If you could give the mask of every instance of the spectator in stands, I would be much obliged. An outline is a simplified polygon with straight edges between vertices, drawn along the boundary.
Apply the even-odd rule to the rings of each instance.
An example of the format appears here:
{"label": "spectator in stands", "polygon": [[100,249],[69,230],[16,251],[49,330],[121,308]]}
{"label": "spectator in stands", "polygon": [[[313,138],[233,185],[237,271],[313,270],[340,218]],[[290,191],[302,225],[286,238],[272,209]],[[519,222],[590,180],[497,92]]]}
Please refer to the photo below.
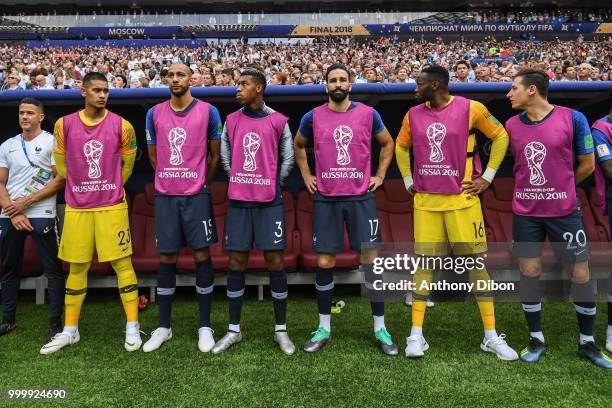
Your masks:
{"label": "spectator in stands", "polygon": [[462,82],[464,83],[473,82],[469,80],[469,75],[470,67],[468,63],[466,61],[462,60],[455,65],[455,72],[454,81],[457,82]]}
{"label": "spectator in stands", "polygon": [[580,81],[591,81],[592,79],[592,66],[588,63],[584,62],[586,63],[582,63],[578,66],[577,75],[577,80]]}
{"label": "spectator in stands", "polygon": [[127,81],[126,77],[122,74],[119,74],[115,76],[114,88],[121,89],[127,88]]}
{"label": "spectator in stands", "polygon": [[377,74],[374,68],[367,68],[365,71],[365,79],[367,83],[375,83],[377,82],[376,75]]}
{"label": "spectator in stands", "polygon": [[563,67],[561,66],[555,66],[554,69],[554,77],[551,79],[554,81],[562,81],[563,79]]}
{"label": "spectator in stands", "polygon": [[201,74],[196,72],[197,73],[192,74],[190,82],[190,86],[193,87],[202,87],[203,85],[203,81],[202,76]]}
{"label": "spectator in stands", "polygon": [[63,76],[59,76],[55,78],[54,89],[62,90],[63,89],[70,89],[70,87],[69,87],[64,84],[64,80]]}
{"label": "spectator in stands", "polygon": [[420,66],[417,64],[413,64],[415,65],[412,65],[410,77],[416,82],[417,79],[421,71]]}
{"label": "spectator in stands", "polygon": [[219,77],[222,86],[233,86],[235,85],[234,78],[234,71],[231,69],[223,69],[220,74]]}
{"label": "spectator in stands", "polygon": [[7,77],[6,81],[3,87],[4,90],[21,90],[25,89],[20,86],[19,85],[20,79],[17,73],[10,73]]}
{"label": "spectator in stands", "polygon": [[202,83],[204,87],[208,87],[216,85],[215,84],[215,80],[214,75],[210,72],[206,73],[205,72],[202,76]]}
{"label": "spectator in stands", "polygon": [[141,77],[136,84],[136,88],[149,88],[149,81],[147,78],[143,77]]}
{"label": "spectator in stands", "polygon": [[35,77],[35,85],[32,89],[43,90],[52,90],[55,88],[54,87],[47,84],[47,79],[44,75],[40,74]]}
{"label": "spectator in stands", "polygon": [[404,67],[401,67],[398,71],[397,77],[397,81],[400,83],[415,83],[414,79],[410,77],[408,77],[408,69]]}
{"label": "spectator in stands", "polygon": [[269,80],[269,85],[286,85],[287,81],[287,76],[285,73],[281,72],[274,72],[270,81]]}
{"label": "spectator in stands", "polygon": [[594,66],[593,68],[592,66],[591,79],[593,81],[598,81],[602,80],[600,78],[601,73],[599,68]]}
{"label": "spectator in stands", "polygon": [[307,74],[303,74],[299,83],[299,84],[306,85],[315,84],[315,83],[311,75],[306,73]]}
{"label": "spectator in stands", "polygon": [[481,66],[483,65],[479,66],[475,69],[476,77],[476,82],[489,82],[490,80],[490,74],[491,76],[490,68],[487,66]]}
{"label": "spectator in stands", "polygon": [[130,87],[136,87],[136,83],[138,82],[139,78],[145,77],[145,74],[140,63],[136,63],[134,66],[134,69],[130,71],[129,76],[130,83]]}
{"label": "spectator in stands", "polygon": [[562,73],[563,73],[563,77],[561,81],[576,81],[577,75],[576,76],[576,71],[574,67],[569,65],[565,65],[563,68]]}

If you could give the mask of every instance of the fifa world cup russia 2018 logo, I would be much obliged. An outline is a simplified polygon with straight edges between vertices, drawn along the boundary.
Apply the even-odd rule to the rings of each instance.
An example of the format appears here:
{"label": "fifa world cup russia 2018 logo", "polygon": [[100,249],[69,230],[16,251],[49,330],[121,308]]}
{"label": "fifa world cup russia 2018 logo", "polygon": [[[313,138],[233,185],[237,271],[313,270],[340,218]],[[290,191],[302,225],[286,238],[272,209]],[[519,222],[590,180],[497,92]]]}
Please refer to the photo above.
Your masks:
{"label": "fifa world cup russia 2018 logo", "polygon": [[547,180],[542,169],[542,165],[546,155],[546,146],[540,142],[532,141],[525,146],[524,153],[530,172],[530,176],[529,181],[532,186],[540,186],[545,184]]}
{"label": "fifa world cup russia 2018 logo", "polygon": [[102,172],[101,168],[99,164],[100,159],[103,152],[103,145],[100,141],[96,140],[91,140],[84,144],[83,151],[87,161],[88,167],[88,177],[94,179],[100,178],[102,176]]}
{"label": "fifa world cup russia 2018 logo", "polygon": [[244,135],[243,139],[244,157],[243,168],[245,171],[252,172],[257,169],[256,154],[260,147],[261,142],[260,137],[257,133],[249,132]]}
{"label": "fifa world cup russia 2018 logo", "polygon": [[175,127],[170,130],[168,134],[168,139],[171,151],[170,164],[173,165],[180,165],[183,163],[183,159],[181,150],[186,140],[187,134],[183,128],[179,127]]}
{"label": "fifa world cup russia 2018 logo", "polygon": [[444,139],[446,135],[446,128],[443,123],[436,122],[429,125],[426,131],[426,134],[429,142],[430,152],[429,160],[434,163],[438,163],[444,161],[444,155],[442,149],[442,144]]}
{"label": "fifa world cup russia 2018 logo", "polygon": [[337,151],[337,164],[344,166],[350,164],[351,160],[349,153],[349,146],[351,142],[353,137],[353,133],[352,129],[348,126],[344,125],[340,125],[334,129],[333,136],[335,143]]}

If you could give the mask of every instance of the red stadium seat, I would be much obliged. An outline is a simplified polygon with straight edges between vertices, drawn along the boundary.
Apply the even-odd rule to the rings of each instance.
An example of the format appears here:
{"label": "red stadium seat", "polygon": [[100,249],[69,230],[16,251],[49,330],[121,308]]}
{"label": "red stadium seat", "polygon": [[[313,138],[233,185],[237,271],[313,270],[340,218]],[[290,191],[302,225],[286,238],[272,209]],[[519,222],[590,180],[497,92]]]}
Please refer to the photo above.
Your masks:
{"label": "red stadium seat", "polygon": [[578,189],[578,197],[583,215],[583,221],[586,234],[592,256],[590,262],[591,265],[596,266],[608,266],[610,257],[612,256],[612,248],[609,242],[608,235],[604,226],[600,225],[597,221],[592,208],[592,203],[590,203],[584,190]]}
{"label": "red stadium seat", "polygon": [[41,275],[43,272],[42,262],[40,257],[35,243],[31,235],[26,238],[24,246],[24,254],[22,264],[22,269],[20,275],[21,277],[37,276]]}
{"label": "red stadium seat", "polygon": [[137,194],[134,198],[131,214],[131,218],[130,222],[133,251],[132,262],[137,273],[157,273],[159,266],[159,256],[156,248],[155,239],[155,196],[154,185],[151,183],[145,186],[145,192]]}
{"label": "red stadium seat", "polygon": [[379,189],[376,193],[376,202],[379,218],[381,236],[383,243],[403,243],[414,242],[413,215],[413,197],[406,190],[402,179],[392,179],[385,181],[382,189]]}
{"label": "red stadium seat", "polygon": [[494,267],[508,266],[510,262],[510,244],[512,240],[512,198],[514,186],[514,178],[496,178],[489,189],[482,194],[481,201],[482,209],[486,227],[487,239],[489,243],[489,251],[487,255],[487,265]]}
{"label": "red stadium seat", "polygon": [[593,186],[590,191],[588,196],[589,204],[597,225],[602,226],[606,233],[608,241],[610,241],[612,236],[610,230],[610,228],[608,216],[605,212],[604,208],[600,206],[599,198],[596,190]]}
{"label": "red stadium seat", "polygon": [[[313,233],[312,229],[313,211],[313,203],[312,196],[306,191],[301,191],[298,197],[297,204],[297,226],[301,239],[301,250],[299,254],[299,261],[301,268],[309,270],[314,270],[317,266],[316,255],[312,250],[312,239]],[[356,269],[359,264],[359,256],[358,252],[350,250],[347,233],[345,229],[344,240],[344,252],[337,254],[336,261],[336,267],[341,268]]]}

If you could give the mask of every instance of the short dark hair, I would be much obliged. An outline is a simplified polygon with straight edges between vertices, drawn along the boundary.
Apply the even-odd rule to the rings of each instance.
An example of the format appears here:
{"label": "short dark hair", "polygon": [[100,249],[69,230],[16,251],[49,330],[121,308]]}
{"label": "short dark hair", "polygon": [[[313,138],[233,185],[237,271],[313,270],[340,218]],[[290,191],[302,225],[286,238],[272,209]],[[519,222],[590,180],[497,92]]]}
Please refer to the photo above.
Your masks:
{"label": "short dark hair", "polygon": [[[118,74],[114,77],[117,78],[121,78],[123,81],[125,85],[126,88],[128,85],[127,79],[125,75],[121,74]],[[166,73],[167,75],[167,70]]]}
{"label": "short dark hair", "polygon": [[464,60],[460,60],[460,61],[456,63],[455,68],[456,71],[459,66],[460,65],[465,65],[468,69],[469,70],[471,68],[468,62]]}
{"label": "short dark hair", "polygon": [[541,96],[545,98],[548,96],[549,82],[549,77],[544,71],[535,69],[523,69],[516,74],[514,78],[521,77],[521,82],[525,88],[534,85],[538,91]]}
{"label": "short dark hair", "polygon": [[432,65],[423,69],[420,74],[426,74],[434,80],[440,81],[443,85],[448,86],[450,76],[448,70],[443,67],[439,65]]}
{"label": "short dark hair", "polygon": [[83,85],[84,87],[90,82],[94,80],[98,80],[106,82],[108,82],[107,78],[102,74],[98,72],[88,72],[83,78]]}
{"label": "short dark hair", "polygon": [[243,70],[242,70],[240,74],[242,76],[248,76],[252,77],[255,81],[262,85],[264,91],[266,87],[266,80],[265,76],[263,72],[257,69],[253,68],[247,68]]}
{"label": "short dark hair", "polygon": [[43,113],[44,113],[44,107],[42,103],[42,102],[37,99],[29,97],[28,98],[24,98],[20,100],[19,105],[26,104],[34,105],[35,106]]}
{"label": "short dark hair", "polygon": [[234,72],[233,69],[229,68],[226,68],[222,70],[221,73],[222,74],[226,75],[232,78],[233,79]]}
{"label": "short dark hair", "polygon": [[352,76],[351,72],[349,70],[344,64],[339,63],[335,63],[328,67],[325,75],[325,79],[327,82],[330,72],[336,70],[342,70],[346,72],[349,78],[349,81]]}

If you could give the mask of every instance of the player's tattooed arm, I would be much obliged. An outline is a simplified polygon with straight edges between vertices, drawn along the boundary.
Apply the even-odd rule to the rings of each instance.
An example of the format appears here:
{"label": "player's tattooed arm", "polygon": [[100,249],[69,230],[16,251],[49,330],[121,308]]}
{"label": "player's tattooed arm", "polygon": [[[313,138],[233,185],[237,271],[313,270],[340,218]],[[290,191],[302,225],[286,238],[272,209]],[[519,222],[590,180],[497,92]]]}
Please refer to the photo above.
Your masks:
{"label": "player's tattooed arm", "polygon": [[210,151],[208,174],[208,178],[207,183],[209,184],[214,178],[219,168],[220,160],[220,139],[214,139],[209,141],[209,153]]}
{"label": "player's tattooed arm", "polygon": [[303,137],[300,131],[298,131],[294,140],[294,151],[296,163],[299,169],[303,179],[306,187],[309,193],[314,194],[317,189],[316,181],[316,177],[312,174],[308,164],[306,151],[306,147],[309,141]]}
{"label": "player's tattooed arm", "polygon": [[575,181],[576,185],[580,184],[590,176],[594,172],[595,166],[595,160],[594,153],[587,154],[581,154],[576,156],[577,160],[577,164],[575,172]]}
{"label": "player's tattooed arm", "polygon": [[375,135],[376,140],[380,144],[381,148],[378,167],[375,175],[370,180],[369,190],[374,191],[383,184],[384,179],[389,166],[393,158],[394,152],[394,143],[392,138],[386,127],[382,131]]}

